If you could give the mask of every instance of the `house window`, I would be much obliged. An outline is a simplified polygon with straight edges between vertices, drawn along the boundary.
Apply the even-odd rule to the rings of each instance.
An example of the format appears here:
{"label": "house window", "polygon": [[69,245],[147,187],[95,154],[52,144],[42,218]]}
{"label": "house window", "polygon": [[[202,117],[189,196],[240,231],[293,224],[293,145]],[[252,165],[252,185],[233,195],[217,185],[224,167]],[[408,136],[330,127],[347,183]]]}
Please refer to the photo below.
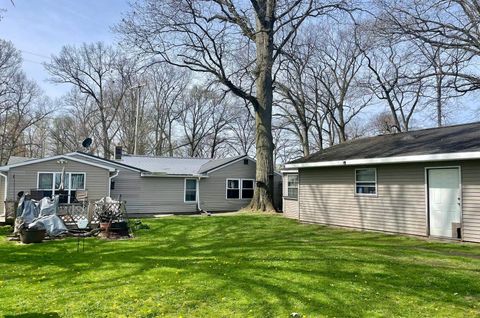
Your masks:
{"label": "house window", "polygon": [[377,193],[376,186],[377,188],[377,177],[375,168],[365,168],[361,169],[355,169],[355,193],[362,195],[376,195]]}
{"label": "house window", "polygon": [[226,183],[227,187],[227,199],[239,199],[240,197],[240,180],[238,179],[227,179]]}
{"label": "house window", "polygon": [[249,199],[253,198],[254,188],[254,180],[250,179],[243,179],[242,182],[242,199]]}
{"label": "house window", "polygon": [[71,182],[70,189],[75,190],[84,190],[85,188],[85,174],[81,173],[72,173],[71,172],[70,177]]}
{"label": "house window", "polygon": [[38,184],[37,188],[40,190],[52,190],[53,186],[53,183],[54,173],[39,173],[38,178]]}
{"label": "house window", "polygon": [[185,194],[184,198],[185,202],[196,202],[197,200],[197,180],[195,179],[185,179]]}
{"label": "house window", "polygon": [[287,197],[292,198],[298,198],[298,174],[288,174],[287,177]]}
{"label": "house window", "polygon": [[253,198],[255,179],[226,179],[226,195],[227,199],[249,199]]}
{"label": "house window", "polygon": [[85,173],[57,172],[39,172],[37,182],[37,189],[43,191],[43,196],[52,196],[56,194],[60,194],[60,203],[72,203],[76,201],[75,194],[76,196],[76,190],[85,190]]}

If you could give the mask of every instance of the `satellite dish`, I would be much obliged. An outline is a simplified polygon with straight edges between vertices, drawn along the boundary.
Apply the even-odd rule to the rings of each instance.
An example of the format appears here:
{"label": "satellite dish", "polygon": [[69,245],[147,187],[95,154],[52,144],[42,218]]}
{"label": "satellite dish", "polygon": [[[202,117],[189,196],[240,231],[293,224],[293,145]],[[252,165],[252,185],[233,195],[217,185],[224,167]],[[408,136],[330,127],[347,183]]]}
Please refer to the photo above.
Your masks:
{"label": "satellite dish", "polygon": [[87,138],[82,142],[82,146],[85,148],[89,148],[91,146],[92,142],[92,138],[89,137]]}

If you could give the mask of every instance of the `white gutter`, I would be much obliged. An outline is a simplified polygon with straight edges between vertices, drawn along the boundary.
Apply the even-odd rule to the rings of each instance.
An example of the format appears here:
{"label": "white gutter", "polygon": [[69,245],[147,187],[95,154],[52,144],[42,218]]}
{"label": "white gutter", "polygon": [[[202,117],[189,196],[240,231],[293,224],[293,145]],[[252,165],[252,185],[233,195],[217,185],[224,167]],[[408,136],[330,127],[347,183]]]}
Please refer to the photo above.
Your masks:
{"label": "white gutter", "polygon": [[298,163],[285,164],[286,169],[302,168],[317,167],[344,166],[364,165],[379,164],[408,163],[438,161],[463,160],[469,160],[480,159],[480,152],[461,152],[457,153],[448,153],[436,154],[420,155],[406,156],[386,157],[380,158],[358,159],[314,162]]}
{"label": "white gutter", "polygon": [[118,176],[119,175],[119,171],[117,169],[113,175],[109,177],[108,192],[108,196],[111,197],[111,187],[112,179]]}
{"label": "white gutter", "polygon": [[298,169],[282,169],[281,171],[280,169],[280,173],[284,174],[293,173],[298,173]]}
{"label": "white gutter", "polygon": [[170,174],[162,172],[143,172],[139,175],[141,175],[141,177],[153,177],[172,178],[208,178],[208,176],[199,174]]}

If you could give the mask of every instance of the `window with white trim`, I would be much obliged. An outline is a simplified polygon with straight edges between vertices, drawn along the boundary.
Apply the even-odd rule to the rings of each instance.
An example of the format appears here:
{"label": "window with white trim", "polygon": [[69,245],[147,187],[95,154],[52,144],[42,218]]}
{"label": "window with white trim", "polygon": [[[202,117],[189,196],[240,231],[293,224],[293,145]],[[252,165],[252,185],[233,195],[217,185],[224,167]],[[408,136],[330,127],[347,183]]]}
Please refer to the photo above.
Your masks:
{"label": "window with white trim", "polygon": [[86,174],[82,173],[64,172],[66,173],[58,172],[39,172],[37,179],[37,190],[42,190],[44,196],[52,196],[56,194],[60,194],[60,203],[70,203],[75,202],[76,198],[76,190],[85,190],[85,180]]}
{"label": "window with white trim", "polygon": [[254,190],[254,180],[252,179],[242,179],[242,189],[241,191],[242,195],[242,199],[249,199],[253,198]]}
{"label": "window with white trim", "polygon": [[255,185],[255,179],[226,179],[226,199],[249,199],[253,198],[254,189]]}
{"label": "window with white trim", "polygon": [[298,198],[298,174],[288,174],[287,177],[287,197],[292,198]]}
{"label": "window with white trim", "polygon": [[187,202],[196,202],[197,200],[197,180],[195,179],[185,179],[184,199],[186,203]]}
{"label": "window with white trim", "polygon": [[377,172],[375,168],[363,168],[361,169],[355,169],[355,193],[359,195],[377,195]]}
{"label": "window with white trim", "polygon": [[240,197],[240,179],[227,179],[226,182],[226,195],[227,199],[239,199]]}

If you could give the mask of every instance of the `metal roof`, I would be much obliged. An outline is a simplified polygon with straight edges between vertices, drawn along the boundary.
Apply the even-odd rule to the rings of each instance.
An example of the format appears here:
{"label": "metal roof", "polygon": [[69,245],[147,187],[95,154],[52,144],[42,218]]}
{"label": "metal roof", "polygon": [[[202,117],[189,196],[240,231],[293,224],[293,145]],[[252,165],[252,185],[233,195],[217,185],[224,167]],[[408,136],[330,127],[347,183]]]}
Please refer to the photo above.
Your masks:
{"label": "metal roof", "polygon": [[465,124],[419,130],[393,134],[357,139],[336,145],[306,157],[295,160],[288,164],[292,164],[322,162],[358,159],[383,158],[391,158],[407,156],[411,156],[476,152],[480,151],[480,122]]}
{"label": "metal roof", "polygon": [[228,157],[230,158],[217,159],[211,160],[206,163],[200,168],[199,173],[205,173],[212,170],[216,169],[222,166],[226,165],[242,158],[249,158],[245,155],[240,155],[242,156]]}
{"label": "metal roof", "polygon": [[28,157],[16,156],[10,156],[9,160],[8,161],[7,165],[16,164],[22,162],[24,162],[30,160],[34,160],[35,158]]}
{"label": "metal roof", "polygon": [[212,159],[190,158],[163,157],[139,156],[123,155],[121,160],[118,162],[131,166],[153,173],[163,173],[173,175],[191,175],[198,174],[201,166],[210,161]]}

